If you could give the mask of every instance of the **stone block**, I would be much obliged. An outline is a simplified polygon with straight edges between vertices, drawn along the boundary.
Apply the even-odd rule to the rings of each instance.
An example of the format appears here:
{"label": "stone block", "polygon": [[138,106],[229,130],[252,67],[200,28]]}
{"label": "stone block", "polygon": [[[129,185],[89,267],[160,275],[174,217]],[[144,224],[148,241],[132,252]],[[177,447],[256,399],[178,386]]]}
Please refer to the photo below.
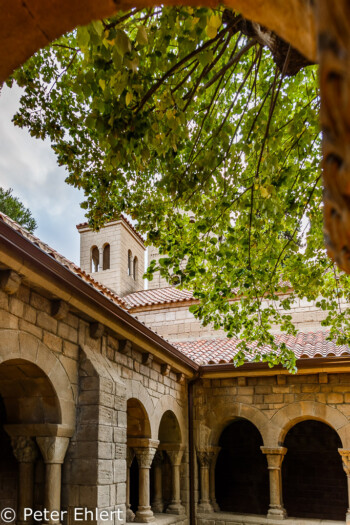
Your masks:
{"label": "stone block", "polygon": [[22,317],[23,315],[24,310],[24,306],[23,302],[18,299],[14,296],[10,296],[9,299],[9,309],[10,313],[17,316],[18,317]]}
{"label": "stone block", "polygon": [[37,325],[45,330],[46,330],[53,333],[57,333],[57,321],[48,314],[45,312],[38,312],[37,317]]}
{"label": "stone block", "polygon": [[43,336],[43,342],[49,349],[57,352],[61,352],[62,348],[62,339],[59,337],[50,332],[44,331]]}
{"label": "stone block", "polygon": [[0,328],[11,329],[18,329],[18,317],[4,310],[0,310]]}
{"label": "stone block", "polygon": [[[108,442],[113,442],[113,428],[112,426],[102,425],[100,424],[98,428],[98,439],[99,441]],[[125,435],[125,439],[126,441],[126,437]],[[114,431],[115,433],[115,428]]]}
{"label": "stone block", "polygon": [[47,299],[33,291],[32,290],[30,297],[30,304],[36,309],[44,312],[48,314],[50,314],[51,308],[51,301]]}
{"label": "stone block", "polygon": [[108,460],[114,459],[115,455],[114,444],[109,442],[99,442],[98,447],[98,458],[101,459],[110,459]]}
{"label": "stone block", "polygon": [[59,322],[58,325],[58,335],[64,339],[65,339],[73,343],[77,343],[78,341],[78,333],[77,329],[74,328],[63,322]]}
{"label": "stone block", "polygon": [[126,483],[117,483],[116,486],[116,504],[119,505],[125,504],[126,498]]}
{"label": "stone block", "polygon": [[283,403],[283,394],[267,394],[269,395],[264,395],[264,403],[270,404],[271,402],[272,404],[279,403]]}
{"label": "stone block", "polygon": [[63,352],[66,356],[71,358],[75,360],[78,360],[79,353],[79,349],[78,345],[65,340],[63,342]]}
{"label": "stone block", "polygon": [[107,485],[113,483],[113,460],[98,459],[98,478],[97,483],[100,485]]}
{"label": "stone block", "polygon": [[82,507],[93,507],[98,505],[98,500],[97,496],[98,488],[96,485],[92,486],[93,485],[83,485],[79,487],[79,506]]}
{"label": "stone block", "polygon": [[320,388],[319,384],[304,384],[306,385],[302,385],[301,390],[304,393],[318,392],[320,389]]}
{"label": "stone block", "polygon": [[81,458],[83,459],[76,460],[72,462],[71,477],[71,483],[79,485],[85,485],[88,480],[88,483],[93,485],[97,484],[98,474],[98,460],[95,458]]}
{"label": "stone block", "polygon": [[125,459],[117,459],[115,460],[114,461],[114,483],[125,482],[126,480],[126,463]]}
{"label": "stone block", "polygon": [[[39,327],[31,323],[26,321],[23,319],[19,319],[19,329],[24,332],[27,332],[37,337],[37,338],[41,339],[43,335],[43,330]],[[1,313],[0,311],[0,315],[1,317]]]}
{"label": "stone block", "polygon": [[327,398],[327,402],[331,404],[338,404],[343,403],[343,394],[332,392],[328,394]]}

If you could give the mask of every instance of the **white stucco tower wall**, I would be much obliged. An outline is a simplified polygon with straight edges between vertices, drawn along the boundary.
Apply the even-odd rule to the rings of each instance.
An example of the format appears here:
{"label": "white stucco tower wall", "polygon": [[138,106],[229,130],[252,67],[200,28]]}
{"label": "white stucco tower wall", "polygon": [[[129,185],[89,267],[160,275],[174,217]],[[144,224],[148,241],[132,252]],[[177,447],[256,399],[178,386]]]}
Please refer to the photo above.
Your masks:
{"label": "white stucco tower wall", "polygon": [[[80,235],[80,265],[83,270],[88,273],[95,279],[108,287],[117,293],[121,297],[127,294],[144,289],[144,282],[143,278],[144,271],[145,247],[142,238],[124,216],[118,220],[107,223],[99,232],[92,231],[87,223],[76,225]],[[109,268],[104,268],[104,263],[108,258],[104,257],[105,248],[109,245]],[[98,271],[96,271],[96,253],[98,261]],[[129,257],[131,252],[131,265]]]}

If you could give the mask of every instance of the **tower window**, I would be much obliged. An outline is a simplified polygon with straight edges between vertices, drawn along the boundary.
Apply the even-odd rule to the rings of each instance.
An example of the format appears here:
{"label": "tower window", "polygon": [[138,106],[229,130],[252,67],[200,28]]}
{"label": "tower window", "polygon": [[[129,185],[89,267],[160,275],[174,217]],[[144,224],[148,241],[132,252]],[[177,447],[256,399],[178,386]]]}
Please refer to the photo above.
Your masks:
{"label": "tower window", "polygon": [[133,279],[135,280],[137,279],[138,267],[138,260],[136,256],[135,256],[133,260]]}
{"label": "tower window", "polygon": [[132,259],[132,254],[131,250],[128,250],[128,275],[131,276],[132,276],[133,268],[132,269],[133,264]]}
{"label": "tower window", "polygon": [[91,271],[94,272],[98,272],[99,270],[99,251],[97,247],[98,246],[93,246],[91,252]]}
{"label": "tower window", "polygon": [[110,246],[111,245],[107,244],[104,246],[103,253],[103,270],[107,270],[110,269]]}

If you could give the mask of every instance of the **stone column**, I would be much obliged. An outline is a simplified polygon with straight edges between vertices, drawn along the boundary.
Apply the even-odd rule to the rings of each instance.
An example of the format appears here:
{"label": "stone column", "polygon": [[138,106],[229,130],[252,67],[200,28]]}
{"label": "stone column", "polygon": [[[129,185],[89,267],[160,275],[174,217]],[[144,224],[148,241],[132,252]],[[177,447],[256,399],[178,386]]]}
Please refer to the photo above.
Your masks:
{"label": "stone column", "polygon": [[24,509],[27,508],[33,509],[34,468],[34,464],[38,456],[38,450],[34,440],[30,437],[22,436],[12,437],[11,442],[14,454],[19,464],[19,477],[18,506],[18,514],[17,525],[21,525],[33,523],[32,517],[25,520],[24,517]]}
{"label": "stone column", "polygon": [[266,455],[268,464],[270,487],[270,503],[267,517],[273,519],[283,519],[287,517],[286,511],[283,506],[282,489],[282,481],[281,470],[282,462],[287,451],[286,447],[267,448],[269,447],[260,447],[263,453]]}
{"label": "stone column", "polygon": [[50,515],[50,519],[47,523],[50,525],[60,525],[60,519],[52,516],[51,515],[52,511],[56,511],[60,512],[61,508],[61,467],[63,463],[69,442],[69,438],[63,437],[52,436],[50,437],[37,437],[36,439],[42,454],[46,466],[45,489],[45,507]]}
{"label": "stone column", "polygon": [[181,445],[175,447],[172,449],[167,449],[166,452],[170,460],[172,469],[172,498],[171,502],[167,508],[166,512],[170,514],[174,514],[181,515],[185,514],[185,507],[181,504],[180,483],[180,468],[184,449]]}
{"label": "stone column", "polygon": [[350,523],[350,450],[342,449],[338,449],[340,455],[341,455],[343,467],[345,472],[347,476],[348,492],[348,507],[346,515],[346,521],[347,525],[349,525]]}
{"label": "stone column", "polygon": [[213,513],[214,511],[209,498],[210,489],[209,488],[209,471],[211,460],[213,456],[213,452],[210,450],[197,450],[197,456],[199,460],[200,466],[200,489],[201,487],[200,501],[198,507],[198,513]]}
{"label": "stone column", "polygon": [[210,501],[213,508],[215,512],[220,512],[220,509],[218,503],[217,505],[215,490],[215,471],[217,458],[219,453],[221,449],[221,447],[212,447],[213,455],[211,460],[210,469]]}
{"label": "stone column", "polygon": [[126,522],[133,522],[135,517],[135,515],[131,509],[130,498],[130,471],[133,459],[134,459],[135,455],[134,450],[128,447],[127,450],[127,472],[126,493]]}
{"label": "stone column", "polygon": [[163,497],[162,476],[163,454],[161,451],[157,450],[155,454],[153,462],[154,474],[154,499],[152,503],[152,511],[155,513],[162,513],[164,509]]}
{"label": "stone column", "polygon": [[138,462],[139,472],[139,505],[135,517],[135,521],[145,523],[154,521],[154,516],[150,506],[150,468],[156,451],[156,447],[136,447],[134,450]]}

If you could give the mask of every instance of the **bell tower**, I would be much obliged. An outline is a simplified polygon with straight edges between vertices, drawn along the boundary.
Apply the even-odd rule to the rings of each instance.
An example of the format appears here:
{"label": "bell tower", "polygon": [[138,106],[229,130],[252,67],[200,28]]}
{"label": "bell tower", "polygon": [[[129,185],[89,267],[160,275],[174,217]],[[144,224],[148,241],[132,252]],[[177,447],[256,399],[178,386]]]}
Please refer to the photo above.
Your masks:
{"label": "bell tower", "polygon": [[96,280],[111,289],[121,297],[130,293],[144,289],[143,275],[144,271],[145,249],[142,237],[122,214],[119,219],[108,223],[97,232],[92,230],[87,223],[76,225],[80,236],[80,265],[83,270],[88,273]]}

